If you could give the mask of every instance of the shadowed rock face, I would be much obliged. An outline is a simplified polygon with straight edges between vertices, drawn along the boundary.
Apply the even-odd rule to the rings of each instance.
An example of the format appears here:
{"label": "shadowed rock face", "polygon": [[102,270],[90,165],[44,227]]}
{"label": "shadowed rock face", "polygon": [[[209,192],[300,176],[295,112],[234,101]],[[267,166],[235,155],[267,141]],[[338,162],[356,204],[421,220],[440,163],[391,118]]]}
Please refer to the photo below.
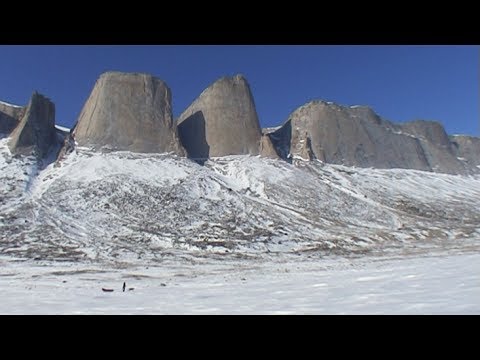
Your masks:
{"label": "shadowed rock face", "polygon": [[175,125],[172,118],[171,93],[167,85],[161,80],[147,74],[108,72],[99,77],[80,115],[73,134],[78,145],[108,150],[129,151],[143,153],[155,153],[172,152],[183,157],[186,153],[180,143]]}
{"label": "shadowed rock face", "polygon": [[403,168],[451,173],[464,173],[472,170],[466,168],[464,163],[456,158],[447,135],[440,124],[434,122],[418,121],[401,125],[397,125],[382,119],[368,107],[346,107],[320,101],[312,101],[294,111],[281,128],[269,135],[282,158],[296,157],[304,159],[308,159],[313,157],[328,163],[339,164],[350,166],[384,168]]}
{"label": "shadowed rock face", "polygon": [[451,135],[450,139],[452,143],[453,150],[456,156],[462,159],[470,165],[476,167],[480,166],[480,138],[476,137],[469,136],[463,135]]}
{"label": "shadowed rock face", "polygon": [[0,102],[0,134],[10,134],[18,124],[25,111],[25,107],[16,106]]}
{"label": "shadowed rock face", "polygon": [[34,154],[40,157],[46,156],[50,149],[57,144],[57,138],[55,126],[55,106],[50,100],[39,93],[35,92],[32,96],[23,116],[11,135],[9,146],[11,152],[24,155]]}
{"label": "shadowed rock face", "polygon": [[238,75],[233,77],[225,77],[220,79],[206,89],[181,115],[178,120],[178,128],[182,143],[186,149],[189,157],[198,159],[231,155],[240,155],[245,154],[258,155],[260,151],[261,132],[253,98],[248,83],[243,76]]}

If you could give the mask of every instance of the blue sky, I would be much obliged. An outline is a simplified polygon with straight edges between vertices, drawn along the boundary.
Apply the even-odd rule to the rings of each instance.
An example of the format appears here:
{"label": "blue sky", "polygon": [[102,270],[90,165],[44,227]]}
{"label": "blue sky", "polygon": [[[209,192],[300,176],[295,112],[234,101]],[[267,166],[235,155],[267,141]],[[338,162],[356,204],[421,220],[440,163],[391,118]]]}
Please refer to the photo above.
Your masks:
{"label": "blue sky", "polygon": [[448,133],[461,133],[480,136],[479,91],[480,50],[478,46],[322,46],[272,46],[268,45],[244,46],[235,45],[189,46],[185,45],[173,46],[0,46],[0,100],[25,105],[34,89],[51,98],[56,104],[58,125],[73,126],[96,80],[101,73],[109,70],[150,73],[166,81],[173,93],[174,116],[178,116],[208,85],[223,75],[244,74],[250,83],[262,127],[280,125],[294,109],[313,99],[321,99],[347,105],[369,105],[382,117],[397,122],[420,119],[441,121]]}

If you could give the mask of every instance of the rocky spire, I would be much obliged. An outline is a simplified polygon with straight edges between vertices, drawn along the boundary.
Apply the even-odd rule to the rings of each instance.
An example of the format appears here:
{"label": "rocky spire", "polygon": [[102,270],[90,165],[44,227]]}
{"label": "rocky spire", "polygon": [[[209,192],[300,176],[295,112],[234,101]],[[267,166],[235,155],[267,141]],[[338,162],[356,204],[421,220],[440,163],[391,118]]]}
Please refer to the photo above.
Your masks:
{"label": "rocky spire", "polygon": [[44,157],[57,142],[55,127],[55,105],[47,98],[36,91],[31,98],[20,121],[12,133],[9,143],[9,147],[12,153],[23,154],[34,154],[40,157]]}

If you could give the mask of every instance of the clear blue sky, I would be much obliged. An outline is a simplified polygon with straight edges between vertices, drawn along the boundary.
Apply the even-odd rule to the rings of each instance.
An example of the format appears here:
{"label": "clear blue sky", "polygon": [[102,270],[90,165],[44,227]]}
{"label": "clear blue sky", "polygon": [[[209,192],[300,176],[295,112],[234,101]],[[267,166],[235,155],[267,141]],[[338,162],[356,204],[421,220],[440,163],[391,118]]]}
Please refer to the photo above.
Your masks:
{"label": "clear blue sky", "polygon": [[174,116],[178,116],[206,87],[221,76],[241,73],[246,76],[251,86],[262,127],[282,124],[293,110],[312,99],[321,99],[347,105],[369,105],[384,118],[397,122],[419,119],[436,120],[443,123],[448,133],[461,133],[480,136],[479,93],[479,46],[471,46],[241,46],[237,45],[225,46],[74,46],[0,46],[0,100],[25,105],[34,89],[51,98],[56,103],[57,123],[69,127],[73,125],[98,76],[108,70],[150,73],[166,81],[173,93]]}

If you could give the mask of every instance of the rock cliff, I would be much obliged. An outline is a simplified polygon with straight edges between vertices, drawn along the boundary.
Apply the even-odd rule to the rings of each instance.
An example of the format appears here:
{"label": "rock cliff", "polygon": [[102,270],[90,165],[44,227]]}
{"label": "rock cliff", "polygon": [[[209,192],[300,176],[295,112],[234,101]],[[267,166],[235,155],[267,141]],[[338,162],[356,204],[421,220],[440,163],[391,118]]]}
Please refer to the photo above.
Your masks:
{"label": "rock cliff", "polygon": [[181,156],[185,156],[185,152],[179,141],[176,128],[172,116],[171,92],[165,82],[148,74],[111,72],[107,72],[100,76],[82,110],[73,133],[76,142],[81,146],[91,147],[98,150],[129,151],[143,153],[156,153],[171,152]]}
{"label": "rock cliff", "polygon": [[[244,77],[240,75],[232,77],[223,77],[204,90],[201,94],[180,116],[178,120],[178,127],[181,140],[188,153],[189,158],[201,159],[231,155],[259,155],[262,134],[253,98],[249,85]],[[271,153],[268,149],[268,138],[263,144],[264,153]]]}

